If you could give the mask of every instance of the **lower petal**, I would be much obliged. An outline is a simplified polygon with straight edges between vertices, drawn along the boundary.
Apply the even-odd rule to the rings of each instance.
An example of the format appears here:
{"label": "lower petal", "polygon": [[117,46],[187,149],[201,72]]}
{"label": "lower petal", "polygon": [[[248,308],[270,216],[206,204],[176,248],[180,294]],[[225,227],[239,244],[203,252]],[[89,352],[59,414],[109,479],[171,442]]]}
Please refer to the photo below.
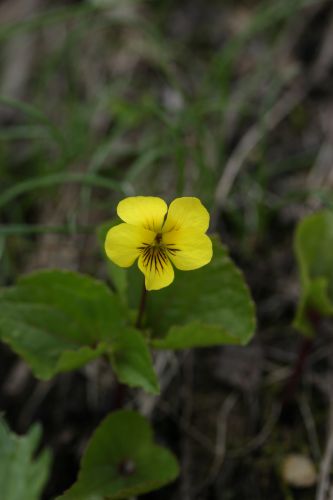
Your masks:
{"label": "lower petal", "polygon": [[209,237],[201,232],[191,229],[182,229],[178,231],[173,231],[163,234],[163,242],[167,247],[168,256],[176,267],[181,270],[191,270],[199,268],[207,264],[211,261],[213,253],[212,248],[212,243]]}
{"label": "lower petal", "polygon": [[132,265],[141,252],[140,248],[144,244],[149,245],[154,241],[155,233],[141,227],[135,226],[125,223],[112,227],[107,234],[105,244],[105,251],[109,259],[119,266],[122,267],[128,267]]}
{"label": "lower petal", "polygon": [[164,253],[163,257],[160,255],[147,261],[147,259],[145,260],[143,255],[141,255],[138,262],[138,266],[145,276],[145,286],[147,290],[158,290],[167,286],[171,284],[174,279],[174,271],[172,266],[168,258]]}

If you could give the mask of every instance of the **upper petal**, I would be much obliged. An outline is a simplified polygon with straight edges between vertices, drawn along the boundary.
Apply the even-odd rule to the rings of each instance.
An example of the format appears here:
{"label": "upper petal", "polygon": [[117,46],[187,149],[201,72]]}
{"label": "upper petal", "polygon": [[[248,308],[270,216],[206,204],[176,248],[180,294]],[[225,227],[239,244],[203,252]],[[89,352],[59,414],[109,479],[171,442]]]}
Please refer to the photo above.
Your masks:
{"label": "upper petal", "polygon": [[167,286],[171,284],[174,279],[174,271],[169,259],[165,253],[163,253],[158,255],[159,258],[154,258],[154,255],[150,256],[153,258],[146,258],[141,254],[138,261],[138,266],[145,276],[145,286],[147,290],[158,290]]}
{"label": "upper petal", "polygon": [[176,267],[181,270],[191,270],[199,268],[207,264],[211,261],[213,253],[212,248],[212,243],[210,239],[206,234],[194,229],[182,229],[178,231],[172,231],[163,234],[163,242],[166,246],[169,257]]}
{"label": "upper petal", "polygon": [[138,226],[123,223],[113,227],[108,231],[105,242],[105,251],[110,260],[111,260],[120,267],[127,267],[131,266],[140,253],[140,248],[144,244],[150,244],[154,241],[155,233]]}
{"label": "upper petal", "polygon": [[167,204],[161,198],[155,197],[135,196],[137,197],[128,197],[118,203],[117,212],[119,216],[123,221],[136,226],[141,226],[152,231],[159,232],[161,229],[167,210]]}
{"label": "upper petal", "polygon": [[182,197],[174,200],[170,205],[168,212],[167,218],[163,227],[163,232],[167,232],[175,229],[178,230],[182,228],[191,228],[199,231],[206,232],[209,225],[209,214],[206,208],[204,207],[199,199],[194,197]]}

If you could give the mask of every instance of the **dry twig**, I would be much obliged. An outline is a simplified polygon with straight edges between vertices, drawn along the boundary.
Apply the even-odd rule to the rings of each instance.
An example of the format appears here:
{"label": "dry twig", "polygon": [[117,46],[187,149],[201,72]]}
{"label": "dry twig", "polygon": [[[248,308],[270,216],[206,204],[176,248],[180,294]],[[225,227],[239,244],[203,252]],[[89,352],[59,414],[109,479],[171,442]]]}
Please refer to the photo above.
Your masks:
{"label": "dry twig", "polygon": [[266,133],[274,130],[305,98],[311,89],[323,80],[326,76],[331,66],[333,58],[333,12],[328,24],[323,39],[317,60],[309,72],[301,77],[297,77],[291,87],[286,91],[269,111],[257,122],[251,126],[241,139],[227,163],[217,186],[215,193],[215,204],[217,209],[222,207],[229,193],[236,178],[248,157],[252,153]]}
{"label": "dry twig", "polygon": [[[161,351],[157,352],[154,365],[160,385],[162,394],[166,391],[175,376],[179,370],[179,363],[176,355],[171,351]],[[136,397],[136,403],[141,414],[144,415],[150,419],[155,408],[159,403],[160,398],[143,392],[142,390]]]}
{"label": "dry twig", "polygon": [[[184,364],[183,391],[183,409],[182,416],[185,423],[186,421],[186,426],[191,424],[193,409],[193,387],[194,379],[193,381],[194,373],[194,355],[193,351],[188,351]],[[181,496],[182,500],[190,500],[193,498],[192,493],[192,475],[191,471],[192,459],[192,444],[187,434],[184,434],[182,441],[182,467]]]}
{"label": "dry twig", "polygon": [[196,496],[212,483],[214,482],[218,475],[225,459],[226,451],[226,444],[228,425],[228,420],[238,398],[235,393],[231,393],[225,400],[222,405],[217,417],[215,450],[213,462],[205,480],[202,483],[196,490]]}
{"label": "dry twig", "polygon": [[[9,38],[4,45],[4,52],[2,56],[4,61],[0,88],[2,95],[15,99],[22,99],[26,96],[27,84],[32,73],[32,69],[36,55],[35,47],[36,43],[36,36],[32,33],[22,33],[12,38]],[[6,0],[0,7],[0,26],[9,23],[13,23],[22,21],[35,14],[41,8],[42,0]],[[7,117],[8,111],[1,109],[0,118],[2,119]]]}
{"label": "dry twig", "polygon": [[[328,437],[325,452],[321,463],[320,470],[318,485],[316,495],[316,500],[329,500],[330,477],[333,460],[333,398],[332,381],[329,387],[331,387],[329,397],[329,410],[328,433]],[[330,496],[332,499],[332,491]]]}
{"label": "dry twig", "polygon": [[298,401],[300,412],[303,418],[304,424],[307,432],[312,455],[316,462],[319,462],[321,459],[321,453],[317,431],[314,417],[307,397],[303,394]]}

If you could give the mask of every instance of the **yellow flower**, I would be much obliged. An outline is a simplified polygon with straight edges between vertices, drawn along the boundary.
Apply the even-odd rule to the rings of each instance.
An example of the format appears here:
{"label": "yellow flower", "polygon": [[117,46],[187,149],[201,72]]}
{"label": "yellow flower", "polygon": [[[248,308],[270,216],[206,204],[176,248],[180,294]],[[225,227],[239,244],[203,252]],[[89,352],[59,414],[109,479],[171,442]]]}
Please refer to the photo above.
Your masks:
{"label": "yellow flower", "polygon": [[138,257],[138,266],[145,276],[145,285],[147,290],[156,290],[168,286],[174,279],[174,272],[171,261],[176,268],[185,271],[199,268],[209,263],[212,257],[212,244],[210,238],[205,234],[209,225],[209,214],[198,198],[190,197],[177,198],[170,205],[168,210],[167,205],[161,198],[138,196],[124,199],[118,204],[117,213],[124,223],[111,228],[107,234],[105,244],[106,254],[114,263],[121,267],[130,267]]}

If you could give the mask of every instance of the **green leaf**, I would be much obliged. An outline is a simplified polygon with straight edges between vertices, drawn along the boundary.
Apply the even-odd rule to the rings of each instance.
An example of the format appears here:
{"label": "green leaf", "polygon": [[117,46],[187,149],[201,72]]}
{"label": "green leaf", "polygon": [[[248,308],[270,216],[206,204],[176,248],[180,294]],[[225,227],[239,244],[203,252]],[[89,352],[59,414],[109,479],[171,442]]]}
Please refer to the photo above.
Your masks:
{"label": "green leaf", "polygon": [[299,223],[296,229],[294,240],[294,247],[299,268],[301,287],[301,296],[299,301],[293,325],[305,335],[312,335],[315,333],[314,322],[314,318],[319,315],[333,315],[333,215],[332,211],[321,211],[306,217]]}
{"label": "green leaf", "polygon": [[123,383],[133,387],[141,387],[147,391],[155,394],[159,394],[159,384],[152,364],[150,352],[144,339],[139,331],[129,328],[126,330],[122,330],[117,340],[113,342],[112,349],[110,356],[113,368],[119,380]]}
{"label": "green leaf", "polygon": [[173,284],[162,290],[149,293],[147,303],[147,325],[153,329],[152,345],[157,348],[170,349],[180,349],[225,344],[246,344],[252,337],[255,327],[255,314],[254,305],[242,274],[228,256],[226,250],[216,238],[213,239],[214,255],[211,263],[201,269],[185,272],[177,272]]}
{"label": "green leaf", "polygon": [[81,462],[81,469],[76,483],[64,494],[57,500],[84,500],[123,499],[148,492],[158,488],[174,480],[179,472],[177,463],[173,455],[167,450],[153,443],[152,432],[147,420],[135,412],[122,410],[112,414],[105,419],[93,435]]}
{"label": "green leaf", "polygon": [[0,474],[1,496],[4,500],[39,500],[47,479],[51,461],[51,456],[48,450],[44,450],[36,459],[35,452],[39,445],[41,434],[41,428],[37,425],[33,426],[26,436],[17,436],[10,431],[4,421],[0,418]]}
{"label": "green leaf", "polygon": [[115,372],[120,381],[132,387],[141,387],[149,392],[158,393],[159,388],[147,344],[140,332],[128,326],[130,322],[128,310],[119,297],[114,294],[103,284],[90,277],[67,271],[42,271],[21,279],[15,287],[3,290],[0,296],[0,338],[11,346],[13,350],[25,359],[37,377],[47,379],[58,373],[75,369],[104,354],[109,356]]}
{"label": "green leaf", "polygon": [[113,294],[104,284],[90,277],[67,271],[46,270],[32,274],[21,279],[15,287],[4,289],[0,295],[0,339],[9,344],[13,350],[23,357],[30,366],[37,377],[47,379],[59,372],[71,370],[82,365],[106,352],[113,339],[117,339],[120,332],[129,324],[128,311],[117,296]]}

